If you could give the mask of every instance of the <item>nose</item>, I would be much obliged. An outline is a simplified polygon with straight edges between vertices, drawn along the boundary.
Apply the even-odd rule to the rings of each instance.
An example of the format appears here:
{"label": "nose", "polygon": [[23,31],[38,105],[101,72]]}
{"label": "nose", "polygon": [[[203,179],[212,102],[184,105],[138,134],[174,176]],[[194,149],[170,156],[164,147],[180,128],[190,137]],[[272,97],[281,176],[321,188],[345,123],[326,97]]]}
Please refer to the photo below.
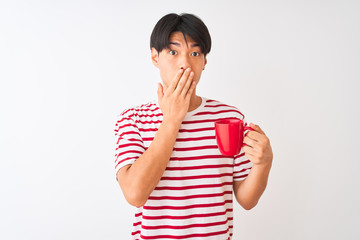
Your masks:
{"label": "nose", "polygon": [[180,59],[179,64],[179,68],[182,69],[186,69],[190,67],[191,69],[191,65],[189,61],[188,57],[184,56]]}

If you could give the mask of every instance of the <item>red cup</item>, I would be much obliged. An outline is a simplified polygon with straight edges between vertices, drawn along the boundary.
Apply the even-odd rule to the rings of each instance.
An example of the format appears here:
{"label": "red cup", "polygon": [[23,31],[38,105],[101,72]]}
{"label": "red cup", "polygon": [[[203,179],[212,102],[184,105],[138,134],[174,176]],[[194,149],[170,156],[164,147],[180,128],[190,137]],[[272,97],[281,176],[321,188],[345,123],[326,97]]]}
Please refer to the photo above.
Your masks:
{"label": "red cup", "polygon": [[242,146],[247,145],[243,143],[244,135],[245,130],[253,130],[251,127],[245,126],[243,121],[237,118],[229,118],[227,119],[219,120],[215,122],[215,132],[217,144],[222,155],[229,156],[234,156],[240,153]]}

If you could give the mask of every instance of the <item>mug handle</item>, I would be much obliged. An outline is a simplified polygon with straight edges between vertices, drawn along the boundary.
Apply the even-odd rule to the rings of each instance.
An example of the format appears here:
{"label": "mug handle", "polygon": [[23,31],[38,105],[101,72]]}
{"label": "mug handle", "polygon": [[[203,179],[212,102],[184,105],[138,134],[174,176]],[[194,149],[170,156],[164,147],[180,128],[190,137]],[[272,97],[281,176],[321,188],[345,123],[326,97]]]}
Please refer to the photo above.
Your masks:
{"label": "mug handle", "polygon": [[[249,130],[250,131],[254,131],[254,129],[248,126],[245,126],[244,129],[244,131]],[[242,146],[247,146],[247,144],[243,143]],[[246,136],[246,135],[248,132],[244,135]]]}

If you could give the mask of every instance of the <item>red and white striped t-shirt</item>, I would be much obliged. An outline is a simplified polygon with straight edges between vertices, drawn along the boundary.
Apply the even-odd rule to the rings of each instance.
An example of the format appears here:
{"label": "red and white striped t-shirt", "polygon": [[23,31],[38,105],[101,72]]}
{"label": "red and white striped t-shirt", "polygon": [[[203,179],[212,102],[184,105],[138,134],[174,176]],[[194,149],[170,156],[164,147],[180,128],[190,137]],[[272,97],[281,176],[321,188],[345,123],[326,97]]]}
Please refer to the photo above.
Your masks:
{"label": "red and white striped t-shirt", "polygon": [[[241,119],[245,121],[244,116],[236,107],[227,105],[220,102],[202,97],[202,103],[198,108],[186,114],[179,131],[169,163],[160,181],[143,207],[136,208],[135,217],[133,222],[132,239],[231,239],[233,231],[233,181],[245,180],[253,164],[245,157],[243,150],[234,157],[226,157],[221,154],[216,143],[214,124],[216,120],[233,117]],[[125,165],[132,164],[150,145],[162,121],[163,115],[156,99],[146,104],[123,111],[118,117],[115,130],[116,141],[115,162],[115,172]]]}

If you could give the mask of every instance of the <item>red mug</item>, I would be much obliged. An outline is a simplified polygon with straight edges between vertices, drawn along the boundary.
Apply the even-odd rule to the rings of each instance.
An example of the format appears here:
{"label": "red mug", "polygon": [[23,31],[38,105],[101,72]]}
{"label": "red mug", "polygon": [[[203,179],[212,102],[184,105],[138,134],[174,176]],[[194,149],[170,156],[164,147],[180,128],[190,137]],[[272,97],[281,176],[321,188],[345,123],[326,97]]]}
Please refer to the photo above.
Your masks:
{"label": "red mug", "polygon": [[227,119],[223,119],[215,122],[215,132],[217,144],[221,153],[226,156],[234,156],[240,153],[242,146],[247,145],[243,143],[244,135],[245,130],[254,130],[248,126],[244,126],[244,122],[237,118],[229,118]]}

